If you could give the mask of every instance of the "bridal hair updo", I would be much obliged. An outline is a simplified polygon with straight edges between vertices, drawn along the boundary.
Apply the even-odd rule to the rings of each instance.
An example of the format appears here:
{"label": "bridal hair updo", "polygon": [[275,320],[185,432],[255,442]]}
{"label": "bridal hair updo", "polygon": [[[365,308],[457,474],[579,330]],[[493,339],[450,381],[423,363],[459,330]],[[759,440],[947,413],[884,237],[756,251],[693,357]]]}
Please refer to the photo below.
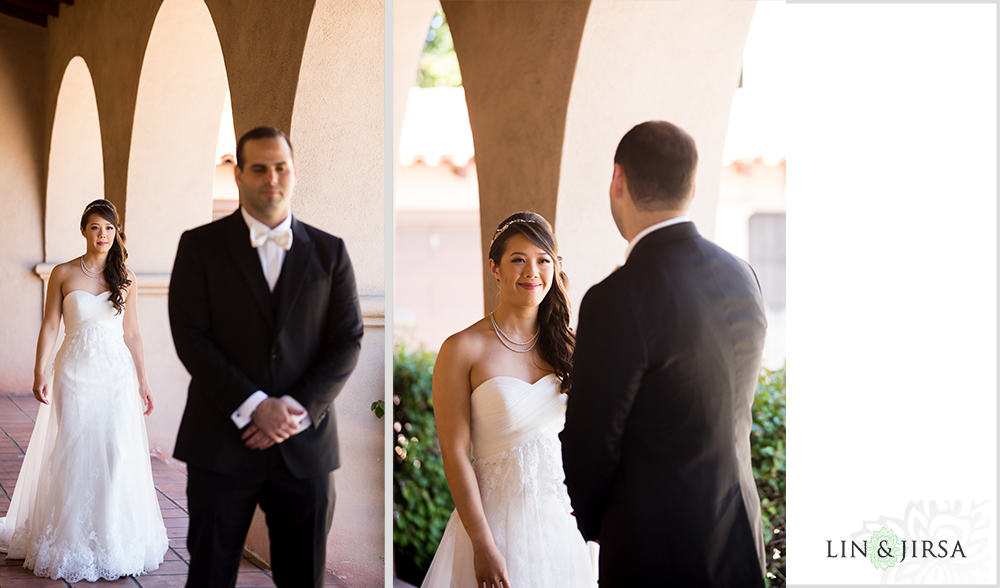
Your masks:
{"label": "bridal hair updo", "polygon": [[546,251],[556,265],[553,274],[553,283],[540,305],[538,313],[539,337],[537,345],[539,356],[551,366],[561,381],[561,392],[568,392],[571,386],[571,364],[576,339],[570,328],[570,306],[567,292],[569,285],[568,278],[561,268],[561,259],[558,255],[558,246],[553,232],[548,222],[541,216],[533,212],[522,211],[512,214],[497,226],[489,251],[489,257],[498,267],[505,252],[507,243],[513,235],[522,235],[536,246]]}
{"label": "bridal hair updo", "polygon": [[80,228],[85,230],[90,216],[96,214],[115,226],[115,236],[107,257],[105,267],[102,272],[102,277],[109,287],[110,293],[110,300],[119,315],[123,311],[125,301],[123,293],[131,283],[129,279],[125,264],[128,254],[124,245],[125,235],[122,229],[116,208],[109,200],[99,199],[89,203],[82,214]]}

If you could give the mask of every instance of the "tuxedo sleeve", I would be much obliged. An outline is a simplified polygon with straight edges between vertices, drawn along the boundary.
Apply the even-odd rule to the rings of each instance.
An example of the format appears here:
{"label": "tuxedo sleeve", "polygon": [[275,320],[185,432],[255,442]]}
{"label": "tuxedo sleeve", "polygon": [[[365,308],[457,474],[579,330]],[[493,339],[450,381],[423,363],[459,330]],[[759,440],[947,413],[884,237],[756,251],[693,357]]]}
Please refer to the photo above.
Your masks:
{"label": "tuxedo sleeve", "polygon": [[363,322],[353,268],[343,240],[337,239],[338,250],[331,272],[331,285],[322,341],[319,352],[302,378],[288,393],[304,406],[314,426],[318,426],[325,416],[330,406],[343,387],[358,361],[363,333]]}
{"label": "tuxedo sleeve", "polygon": [[172,335],[178,357],[199,387],[212,390],[207,396],[226,416],[236,411],[258,388],[242,371],[227,360],[212,338],[211,331],[211,306],[208,297],[209,290],[204,260],[200,251],[210,249],[210,245],[199,243],[195,235],[188,231],[181,236],[172,272],[168,298],[168,312]]}
{"label": "tuxedo sleeve", "polygon": [[568,397],[565,429],[560,434],[566,483],[580,531],[586,540],[600,540],[602,519],[620,461],[624,429],[648,362],[646,349],[640,323],[634,313],[634,306],[621,288],[608,287],[607,283],[601,283],[589,290],[581,304],[573,363],[573,383]]}

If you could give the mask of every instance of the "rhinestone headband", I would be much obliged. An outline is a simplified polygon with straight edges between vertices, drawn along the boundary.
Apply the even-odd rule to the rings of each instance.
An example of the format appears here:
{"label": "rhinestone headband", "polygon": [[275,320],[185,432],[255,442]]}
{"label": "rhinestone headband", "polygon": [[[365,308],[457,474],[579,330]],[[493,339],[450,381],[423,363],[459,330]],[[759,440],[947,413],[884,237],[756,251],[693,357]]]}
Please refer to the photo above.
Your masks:
{"label": "rhinestone headband", "polygon": [[100,208],[110,208],[108,201],[104,200],[98,200],[93,202],[87,206],[84,212],[87,212],[93,209]]}
{"label": "rhinestone headband", "polygon": [[536,224],[537,221],[529,219],[517,218],[509,221],[499,228],[493,237],[491,241],[491,246],[501,234],[509,228],[512,224],[517,223],[529,223]]}

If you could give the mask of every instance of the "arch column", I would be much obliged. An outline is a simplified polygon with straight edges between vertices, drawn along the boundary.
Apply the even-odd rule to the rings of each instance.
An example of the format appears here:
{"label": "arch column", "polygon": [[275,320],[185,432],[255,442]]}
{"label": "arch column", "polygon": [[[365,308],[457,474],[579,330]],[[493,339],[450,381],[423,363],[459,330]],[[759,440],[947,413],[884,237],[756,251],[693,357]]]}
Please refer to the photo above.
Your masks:
{"label": "arch column", "polygon": [[[591,1],[550,1],[544,2],[443,0],[442,5],[447,17],[461,68],[475,148],[479,187],[482,246],[485,261],[495,225],[516,210],[534,210],[556,225],[556,204],[567,109],[579,47]],[[491,299],[497,287],[483,265],[484,302]]]}
{"label": "arch column", "polygon": [[215,22],[225,61],[231,95],[236,138],[258,126],[272,126],[288,132],[291,126],[301,62],[315,2],[311,0],[291,2],[247,2],[243,0],[205,0]]}
{"label": "arch column", "polygon": [[584,31],[568,108],[558,190],[557,231],[565,269],[572,282],[571,300],[575,309],[589,286],[603,279],[623,260],[627,243],[619,234],[611,217],[608,192],[613,170],[613,157],[619,140],[631,127],[646,120],[661,119],[675,123],[693,136],[700,152],[695,195],[689,214],[704,237],[713,238],[725,138],[732,100],[738,84],[744,44],[756,3],[718,0],[662,2],[594,0]]}

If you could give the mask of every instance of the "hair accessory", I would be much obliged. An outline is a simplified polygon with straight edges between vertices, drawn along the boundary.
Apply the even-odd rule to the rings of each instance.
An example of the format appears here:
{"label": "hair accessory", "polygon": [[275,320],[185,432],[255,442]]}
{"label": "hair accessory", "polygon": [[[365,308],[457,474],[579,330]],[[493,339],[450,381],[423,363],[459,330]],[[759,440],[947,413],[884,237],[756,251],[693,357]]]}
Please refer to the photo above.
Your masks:
{"label": "hair accessory", "polygon": [[497,230],[491,241],[491,246],[502,233],[514,223],[528,223],[537,224],[537,221],[530,219],[517,218],[509,221]]}

